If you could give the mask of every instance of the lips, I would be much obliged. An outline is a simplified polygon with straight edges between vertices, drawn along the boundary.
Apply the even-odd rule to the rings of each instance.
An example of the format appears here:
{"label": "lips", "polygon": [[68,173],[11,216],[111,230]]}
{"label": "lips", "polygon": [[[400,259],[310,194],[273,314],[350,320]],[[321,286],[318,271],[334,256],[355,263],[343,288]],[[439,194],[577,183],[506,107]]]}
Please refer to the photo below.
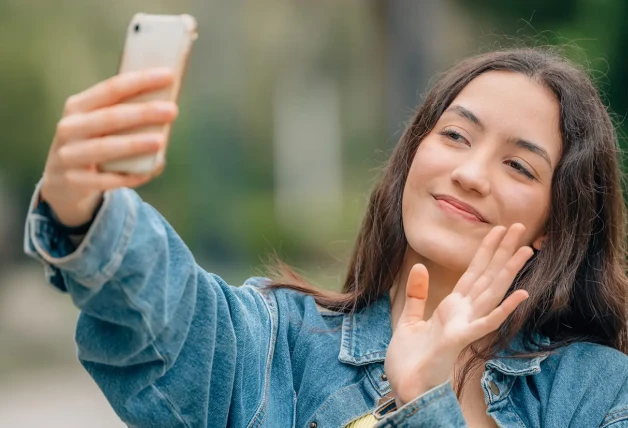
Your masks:
{"label": "lips", "polygon": [[434,195],[435,200],[444,202],[450,205],[455,209],[462,212],[459,214],[465,214],[468,216],[473,216],[477,221],[487,223],[487,222],[477,210],[470,205],[463,202],[458,199],[451,196],[445,195]]}

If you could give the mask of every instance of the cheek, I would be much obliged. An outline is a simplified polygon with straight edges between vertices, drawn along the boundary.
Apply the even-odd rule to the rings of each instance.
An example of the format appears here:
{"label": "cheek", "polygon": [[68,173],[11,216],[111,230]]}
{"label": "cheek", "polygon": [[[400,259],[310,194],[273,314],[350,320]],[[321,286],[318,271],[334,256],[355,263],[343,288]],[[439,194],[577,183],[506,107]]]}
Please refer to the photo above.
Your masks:
{"label": "cheek", "polygon": [[429,134],[418,146],[412,161],[404,189],[402,203],[402,216],[405,227],[416,226],[425,220],[423,211],[426,201],[431,191],[440,186],[435,184],[448,180],[455,162],[450,153],[447,153],[438,135]]}
{"label": "cheek", "polygon": [[500,189],[502,203],[504,208],[503,211],[502,225],[509,225],[518,222],[526,226],[526,242],[530,243],[536,238],[544,233],[544,228],[549,210],[550,198],[550,192],[540,186],[517,186],[516,188]]}
{"label": "cheek", "polygon": [[434,140],[439,137],[432,135],[428,135],[421,143],[418,147],[414,156],[409,172],[406,186],[419,187],[430,179],[447,172],[450,168],[448,161],[451,157],[444,154],[442,145]]}
{"label": "cheek", "polygon": [[417,205],[419,197],[424,192],[426,183],[438,170],[439,166],[433,159],[438,159],[425,141],[419,145],[413,158],[412,162],[404,188],[402,204],[402,213],[404,220],[413,217],[418,208]]}

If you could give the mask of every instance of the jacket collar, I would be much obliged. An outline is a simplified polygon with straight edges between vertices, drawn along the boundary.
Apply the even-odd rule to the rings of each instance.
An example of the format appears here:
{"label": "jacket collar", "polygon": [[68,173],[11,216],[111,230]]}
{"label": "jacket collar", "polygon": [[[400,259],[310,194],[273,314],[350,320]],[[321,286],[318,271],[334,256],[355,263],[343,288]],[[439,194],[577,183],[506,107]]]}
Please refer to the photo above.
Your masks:
{"label": "jacket collar", "polygon": [[[392,333],[390,314],[390,300],[388,292],[382,298],[358,312],[343,315],[341,345],[338,358],[341,362],[357,366],[384,361]],[[513,353],[536,352],[539,347],[527,348],[522,343],[522,338],[519,334],[510,345],[510,350],[501,351],[494,359],[489,360],[486,364],[487,369],[492,368],[507,375],[520,376],[535,374],[541,372],[540,363],[547,358],[548,354],[527,358],[512,358]],[[538,345],[545,346],[550,343],[548,337],[537,335],[535,339]]]}
{"label": "jacket collar", "polygon": [[549,355],[549,353],[544,353],[538,356],[525,358],[513,358],[512,355],[519,353],[529,353],[538,352],[541,347],[547,347],[550,343],[550,339],[537,333],[534,338],[536,344],[531,347],[526,347],[523,343],[521,334],[517,335],[510,345],[510,349],[499,352],[496,358],[489,360],[485,365],[487,369],[494,369],[506,375],[515,376],[526,376],[540,373],[541,369],[540,365]]}
{"label": "jacket collar", "polygon": [[343,315],[341,346],[338,359],[342,362],[353,365],[362,365],[384,361],[386,353],[392,334],[389,293],[386,293],[383,297],[358,312]]}

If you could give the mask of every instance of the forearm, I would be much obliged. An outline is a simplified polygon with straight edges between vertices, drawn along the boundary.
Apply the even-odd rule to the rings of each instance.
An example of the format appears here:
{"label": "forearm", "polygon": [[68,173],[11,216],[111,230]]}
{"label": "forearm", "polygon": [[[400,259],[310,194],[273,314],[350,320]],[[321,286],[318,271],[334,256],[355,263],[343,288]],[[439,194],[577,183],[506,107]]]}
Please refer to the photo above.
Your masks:
{"label": "forearm", "polygon": [[[231,390],[237,373],[257,378],[263,369],[271,332],[268,314],[260,294],[249,287],[234,288],[197,266],[190,252],[165,219],[131,190],[121,189],[106,195],[102,207],[80,245],[75,247],[46,216],[34,209],[28,214],[25,244],[26,252],[44,263],[53,286],[70,293],[81,313],[76,335],[80,360],[97,382],[119,415],[129,424],[170,426],[165,422],[170,420],[175,427],[181,418],[176,403],[190,396],[197,397],[193,405],[188,404],[187,420],[193,425],[205,422],[210,412],[226,419],[229,414]],[[245,368],[236,370],[240,346],[248,348],[250,357]],[[246,392],[255,397],[257,387]]]}
{"label": "forearm", "polygon": [[131,190],[121,189],[106,194],[102,206],[79,245],[58,223],[46,206],[38,203],[36,194],[27,220],[25,245],[27,253],[45,263],[52,283],[63,291],[68,291],[81,313],[77,335],[79,354],[82,359],[105,364],[125,365],[160,356],[147,354],[159,354],[159,341],[166,329],[178,330],[177,338],[185,339],[185,331],[194,307],[198,275],[196,264],[188,249],[168,224],[153,208],[146,204]]}

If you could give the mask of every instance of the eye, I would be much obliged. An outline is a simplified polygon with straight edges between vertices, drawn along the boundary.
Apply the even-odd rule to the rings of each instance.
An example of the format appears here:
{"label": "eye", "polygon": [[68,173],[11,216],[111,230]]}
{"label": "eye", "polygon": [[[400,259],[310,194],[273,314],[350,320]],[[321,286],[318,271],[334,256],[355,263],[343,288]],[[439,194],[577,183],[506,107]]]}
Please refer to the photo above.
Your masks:
{"label": "eye", "polygon": [[468,146],[470,146],[470,144],[459,132],[452,128],[446,128],[440,132],[438,134],[444,136],[450,140],[458,143],[462,143]]}
{"label": "eye", "polygon": [[527,178],[531,180],[536,180],[536,178],[524,165],[519,162],[515,160],[509,160],[505,163],[510,166],[518,172]]}

